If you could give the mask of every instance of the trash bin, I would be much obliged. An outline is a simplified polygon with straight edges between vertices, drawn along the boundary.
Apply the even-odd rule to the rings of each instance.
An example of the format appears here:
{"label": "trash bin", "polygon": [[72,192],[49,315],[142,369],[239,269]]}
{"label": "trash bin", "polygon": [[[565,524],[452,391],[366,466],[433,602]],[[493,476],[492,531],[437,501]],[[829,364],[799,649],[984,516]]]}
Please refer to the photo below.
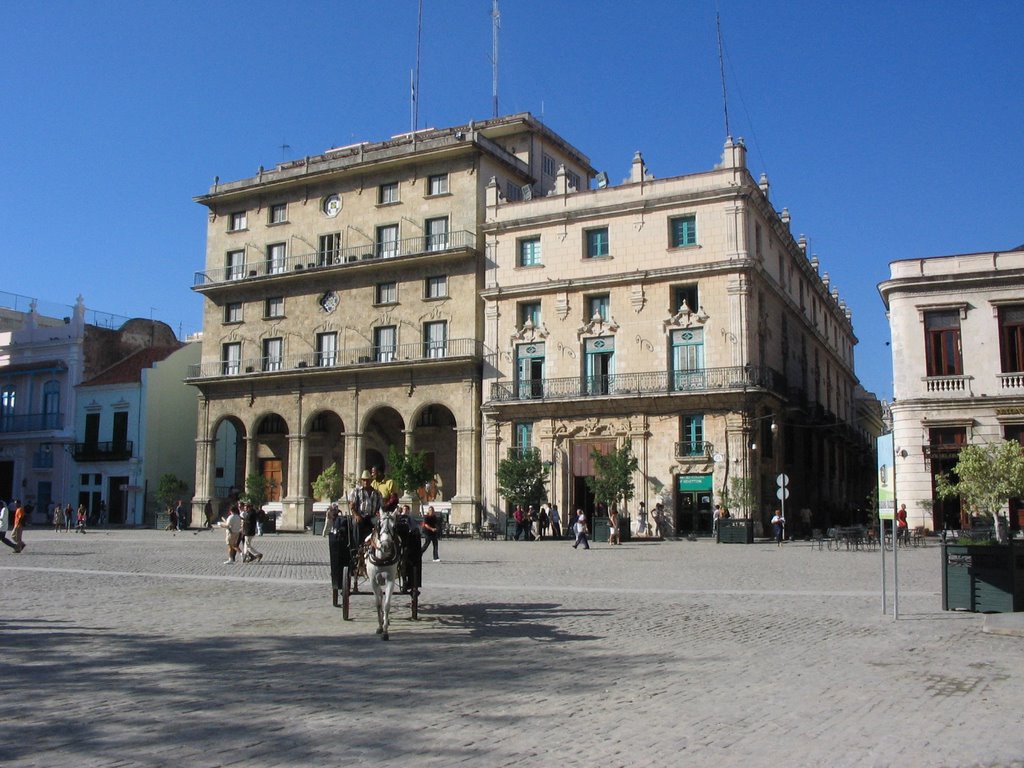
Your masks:
{"label": "trash bin", "polygon": [[324,528],[326,524],[326,512],[313,511],[312,530],[313,535],[319,536],[323,534]]}
{"label": "trash bin", "polygon": [[754,534],[753,521],[750,519],[730,518],[719,520],[718,533],[718,543],[729,543],[752,544],[754,540]]}
{"label": "trash bin", "polygon": [[631,540],[631,518],[627,515],[620,514],[618,517],[619,542],[627,542]]}

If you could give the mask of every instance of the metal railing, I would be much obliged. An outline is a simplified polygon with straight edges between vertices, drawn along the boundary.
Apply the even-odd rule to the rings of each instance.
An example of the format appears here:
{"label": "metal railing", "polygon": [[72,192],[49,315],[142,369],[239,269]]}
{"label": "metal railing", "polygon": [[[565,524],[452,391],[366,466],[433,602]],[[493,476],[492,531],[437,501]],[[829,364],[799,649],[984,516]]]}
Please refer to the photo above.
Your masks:
{"label": "metal railing", "polygon": [[58,430],[63,428],[63,414],[55,413],[38,413],[34,414],[0,414],[0,433]]}
{"label": "metal railing", "polygon": [[261,357],[236,360],[206,362],[189,366],[188,378],[195,379],[229,376],[239,376],[300,370],[319,370],[461,358],[481,358],[484,353],[483,344],[476,339],[460,338],[441,341],[434,340],[384,346],[364,346],[329,352],[311,352],[277,358]]}
{"label": "metal railing", "polygon": [[74,443],[73,454],[74,461],[100,461],[123,460],[131,458],[133,453],[133,441],[121,440],[117,441]]}
{"label": "metal railing", "polygon": [[678,372],[660,371],[617,374],[602,376],[584,376],[494,383],[491,387],[490,400],[500,402],[530,400],[552,400],[576,398],[586,396],[616,396],[702,392],[718,389],[731,389],[753,387],[777,390],[777,375],[772,369],[753,366],[738,366]]}
{"label": "metal railing", "polygon": [[440,234],[427,234],[412,238],[382,241],[376,243],[331,250],[294,255],[278,259],[257,258],[207,271],[195,272],[193,288],[263,277],[293,274],[310,270],[333,269],[369,261],[447,252],[476,247],[476,233],[469,231],[459,230]]}
{"label": "metal railing", "polygon": [[683,441],[675,443],[675,456],[678,458],[709,458],[713,456],[714,448],[712,443],[705,441]]}

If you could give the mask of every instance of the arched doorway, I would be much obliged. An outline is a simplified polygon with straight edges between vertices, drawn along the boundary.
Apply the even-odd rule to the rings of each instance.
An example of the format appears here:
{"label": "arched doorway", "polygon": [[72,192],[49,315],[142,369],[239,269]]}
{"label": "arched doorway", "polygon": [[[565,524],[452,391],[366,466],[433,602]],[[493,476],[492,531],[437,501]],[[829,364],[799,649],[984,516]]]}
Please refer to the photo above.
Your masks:
{"label": "arched doorway", "polygon": [[288,493],[286,482],[288,475],[288,425],[283,417],[275,413],[269,413],[261,417],[256,424],[254,452],[252,457],[255,463],[248,469],[249,474],[258,474],[266,480],[266,501],[271,502],[280,502]]}
{"label": "arched doorway", "polygon": [[457,424],[453,413],[446,406],[438,404],[427,404],[416,414],[409,451],[426,453],[428,469],[441,480],[440,495],[445,499],[449,499],[456,494],[458,487],[458,448],[456,428]]}
{"label": "arched doorway", "polygon": [[237,417],[230,416],[221,419],[215,427],[213,473],[212,483],[213,489],[213,502],[218,516],[226,510],[231,501],[235,500],[244,489],[245,477],[245,458],[246,430],[244,424]]}
{"label": "arched doorway", "polygon": [[386,468],[386,460],[389,447],[394,446],[396,450],[405,452],[405,421],[397,411],[387,406],[383,406],[371,412],[368,416],[363,429],[363,453],[361,466],[356,468],[357,473],[374,466]]}
{"label": "arched doorway", "polygon": [[[308,482],[307,487],[302,490],[302,495],[315,498],[311,485],[323,471],[332,465],[337,465],[339,473],[343,474],[345,454],[344,446],[345,430],[343,420],[333,411],[320,411],[311,416],[307,423],[305,431],[306,437],[307,476]],[[345,478],[346,491],[353,483],[353,478]]]}

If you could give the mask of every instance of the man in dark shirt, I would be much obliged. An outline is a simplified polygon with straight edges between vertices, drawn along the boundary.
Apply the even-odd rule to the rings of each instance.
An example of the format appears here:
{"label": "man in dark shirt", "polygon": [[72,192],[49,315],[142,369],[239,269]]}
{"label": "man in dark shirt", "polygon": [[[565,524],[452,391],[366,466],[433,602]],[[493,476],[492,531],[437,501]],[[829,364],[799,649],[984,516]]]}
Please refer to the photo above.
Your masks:
{"label": "man in dark shirt", "polygon": [[360,477],[360,487],[354,491],[350,505],[350,509],[355,523],[360,542],[364,541],[372,532],[374,521],[382,506],[382,496],[372,485],[372,477],[370,471],[364,470]]}
{"label": "man in dark shirt", "polygon": [[440,562],[438,551],[438,547],[440,528],[440,521],[436,514],[433,506],[429,506],[423,518],[421,527],[425,540],[422,547],[421,553],[425,553],[428,547],[432,544],[433,548],[433,562]]}

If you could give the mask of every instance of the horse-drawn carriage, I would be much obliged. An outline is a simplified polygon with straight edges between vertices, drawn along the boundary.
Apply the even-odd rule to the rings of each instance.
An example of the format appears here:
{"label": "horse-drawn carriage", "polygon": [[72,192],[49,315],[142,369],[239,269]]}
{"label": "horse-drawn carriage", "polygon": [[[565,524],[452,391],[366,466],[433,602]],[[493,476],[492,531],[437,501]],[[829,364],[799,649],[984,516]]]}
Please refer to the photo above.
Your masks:
{"label": "horse-drawn carriage", "polygon": [[350,599],[353,594],[365,594],[359,586],[369,584],[375,597],[379,618],[378,633],[388,639],[388,617],[391,595],[396,592],[410,596],[412,620],[418,619],[418,599],[422,583],[422,561],[420,532],[408,518],[382,511],[377,518],[369,535],[365,537],[351,516],[337,516],[328,532],[333,606],[339,606],[339,596],[344,621],[350,619]]}

